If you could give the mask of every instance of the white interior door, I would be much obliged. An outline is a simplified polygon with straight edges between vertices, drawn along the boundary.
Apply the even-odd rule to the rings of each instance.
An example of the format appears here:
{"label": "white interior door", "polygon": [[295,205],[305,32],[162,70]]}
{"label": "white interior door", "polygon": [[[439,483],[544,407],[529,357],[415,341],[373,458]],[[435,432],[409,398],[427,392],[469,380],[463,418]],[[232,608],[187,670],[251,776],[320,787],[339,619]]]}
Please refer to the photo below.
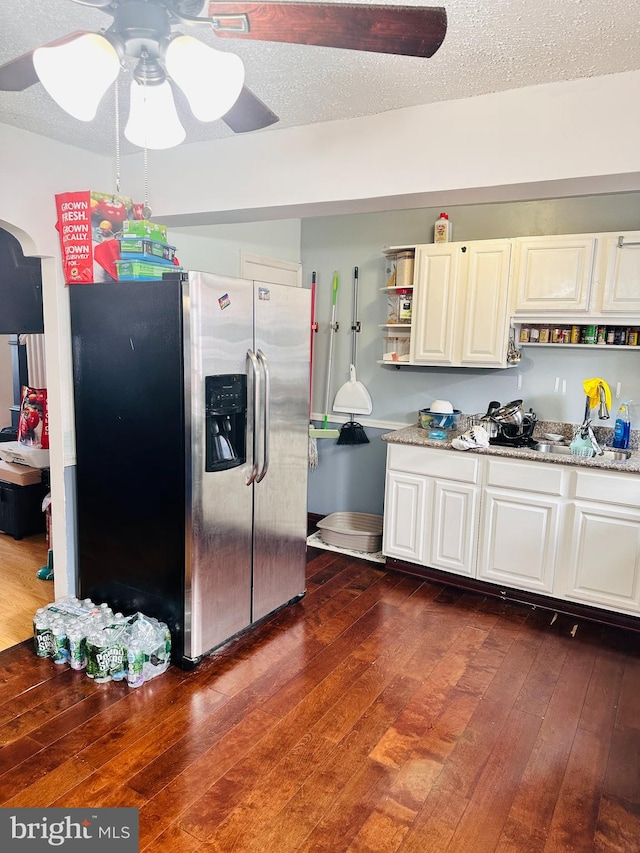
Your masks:
{"label": "white interior door", "polygon": [[274,284],[281,284],[300,287],[302,283],[302,264],[263,256],[259,256],[244,252],[241,252],[240,276],[247,279]]}

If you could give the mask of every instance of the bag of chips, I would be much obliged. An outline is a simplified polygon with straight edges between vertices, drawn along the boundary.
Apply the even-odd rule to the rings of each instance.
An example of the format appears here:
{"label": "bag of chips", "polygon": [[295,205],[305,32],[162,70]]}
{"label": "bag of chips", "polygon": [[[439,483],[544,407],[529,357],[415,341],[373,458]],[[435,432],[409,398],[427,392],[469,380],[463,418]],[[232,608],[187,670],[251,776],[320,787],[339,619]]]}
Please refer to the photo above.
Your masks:
{"label": "bag of chips", "polygon": [[18,442],[24,445],[44,449],[49,449],[48,411],[47,406],[47,389],[37,389],[23,385],[22,389],[20,413],[18,425]]}

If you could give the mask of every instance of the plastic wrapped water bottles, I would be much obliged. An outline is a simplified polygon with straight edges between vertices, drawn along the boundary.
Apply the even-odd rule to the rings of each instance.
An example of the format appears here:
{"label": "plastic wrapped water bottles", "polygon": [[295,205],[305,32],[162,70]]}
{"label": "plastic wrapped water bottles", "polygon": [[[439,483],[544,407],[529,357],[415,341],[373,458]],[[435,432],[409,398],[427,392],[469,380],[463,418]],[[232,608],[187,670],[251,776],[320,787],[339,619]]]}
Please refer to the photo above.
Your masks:
{"label": "plastic wrapped water bottles", "polygon": [[97,683],[126,680],[130,686],[137,687],[165,671],[170,664],[171,636],[167,624],[140,613],[127,616],[120,612],[115,613],[108,604],[95,605],[90,599],[80,600],[74,597],[67,597],[39,609],[34,616],[34,648],[37,656],[50,658],[57,664],[66,664],[75,670],[85,669],[87,675]]}

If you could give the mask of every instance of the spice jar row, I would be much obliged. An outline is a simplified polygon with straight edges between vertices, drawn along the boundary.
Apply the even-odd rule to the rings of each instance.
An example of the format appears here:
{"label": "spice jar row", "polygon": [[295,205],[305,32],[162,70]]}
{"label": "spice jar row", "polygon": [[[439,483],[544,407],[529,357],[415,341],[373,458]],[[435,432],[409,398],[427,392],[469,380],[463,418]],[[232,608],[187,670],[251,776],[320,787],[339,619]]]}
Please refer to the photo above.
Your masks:
{"label": "spice jar row", "polygon": [[639,328],[627,326],[586,325],[556,326],[549,324],[521,324],[519,338],[519,343],[542,344],[546,343],[559,344],[616,345],[637,346],[639,338]]}

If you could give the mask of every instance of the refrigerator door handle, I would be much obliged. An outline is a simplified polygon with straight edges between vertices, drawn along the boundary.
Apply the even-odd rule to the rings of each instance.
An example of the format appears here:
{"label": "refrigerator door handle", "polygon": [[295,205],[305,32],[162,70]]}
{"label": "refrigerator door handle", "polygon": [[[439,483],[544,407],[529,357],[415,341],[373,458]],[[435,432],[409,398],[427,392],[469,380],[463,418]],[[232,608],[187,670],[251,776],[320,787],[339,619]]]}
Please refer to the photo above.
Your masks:
{"label": "refrigerator door handle", "polygon": [[257,483],[261,482],[267,473],[270,461],[269,454],[270,424],[270,373],[268,360],[262,350],[257,350],[257,357],[262,368],[264,379],[264,400],[262,412],[263,420],[263,460],[260,472],[256,479]]}
{"label": "refrigerator door handle", "polygon": [[252,387],[253,393],[252,418],[252,467],[250,475],[245,484],[249,486],[255,481],[259,471],[258,462],[258,446],[257,413],[260,408],[260,366],[257,358],[255,354],[252,350],[247,350],[247,366],[251,368]]}

